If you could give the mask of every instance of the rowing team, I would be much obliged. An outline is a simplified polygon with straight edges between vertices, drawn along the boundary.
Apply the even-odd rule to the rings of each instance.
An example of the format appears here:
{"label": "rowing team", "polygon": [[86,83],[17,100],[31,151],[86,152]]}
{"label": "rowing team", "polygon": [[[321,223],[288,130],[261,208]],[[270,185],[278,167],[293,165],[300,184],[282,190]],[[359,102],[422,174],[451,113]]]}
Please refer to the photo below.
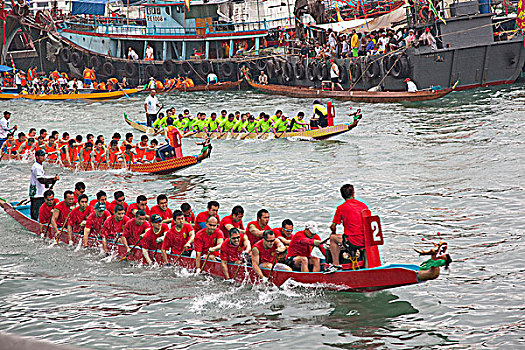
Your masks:
{"label": "rowing team", "polygon": [[[195,216],[190,205],[184,202],[178,211],[169,209],[167,196],[162,194],[156,197],[157,204],[150,209],[147,204],[147,198],[142,195],[138,196],[135,203],[128,205],[125,201],[125,194],[121,191],[114,192],[114,201],[108,203],[106,193],[100,190],[91,202],[85,193],[85,186],[81,181],[75,185],[75,191],[64,191],[64,200],[60,202],[54,198],[53,190],[47,190],[44,194],[44,202],[38,210],[38,219],[42,235],[49,236],[53,232],[58,243],[63,234],[67,234],[69,245],[74,243],[74,233],[83,231],[83,247],[89,247],[89,237],[96,241],[101,238],[103,251],[110,253],[110,246],[120,242],[130,255],[136,246],[141,248],[144,263],[151,264],[160,248],[164,264],[170,264],[166,253],[195,257],[197,269],[201,268],[201,257],[206,256],[206,260],[221,261],[226,280],[230,278],[227,267],[228,263],[241,264],[246,256],[250,256],[252,265],[259,277],[265,279],[260,269],[276,267],[283,270],[299,270],[303,272],[318,272],[321,268],[321,260],[325,256],[312,253],[315,246],[324,251],[323,243],[317,233],[317,225],[312,222],[305,223],[304,229],[293,234],[294,226],[290,218],[283,221],[281,227],[272,229],[269,225],[270,215],[266,209],[260,209],[255,220],[250,222],[245,226],[243,222],[244,210],[242,206],[234,206],[230,214],[221,219],[218,213],[220,204],[216,201],[209,201],[206,210]],[[364,235],[360,213],[362,209],[367,209],[366,205],[353,198],[353,187],[345,184],[341,189],[341,194],[347,197],[345,203],[338,207],[331,226],[330,249],[334,264],[338,265],[342,234],[336,234],[336,225],[343,223],[345,228],[345,235],[360,249],[364,244]],[[278,262],[278,256],[286,254],[282,264]]]}
{"label": "rowing team", "polygon": [[161,91],[169,91],[175,88],[175,89],[193,87],[195,86],[194,82],[191,78],[183,77],[179,76],[172,78],[168,78],[164,80],[164,83],[151,77],[148,83],[144,88],[151,89],[155,89]]}
{"label": "rowing team", "polygon": [[37,151],[42,149],[46,154],[46,161],[53,163],[57,163],[63,166],[70,167],[76,164],[80,164],[87,169],[96,169],[102,164],[108,164],[113,167],[117,165],[125,167],[134,163],[149,163],[155,161],[157,148],[162,145],[155,139],[149,140],[148,136],[142,134],[140,142],[133,144],[133,133],[127,133],[122,141],[119,133],[114,133],[108,145],[105,144],[105,139],[103,135],[98,135],[96,139],[93,134],[87,134],[85,142],[82,135],[77,135],[73,140],[68,132],[64,132],[59,139],[59,132],[55,130],[47,138],[47,129],[41,129],[38,137],[35,128],[31,128],[27,135],[23,132],[18,133],[18,138],[15,139],[13,133],[9,134],[0,151],[0,159],[27,159]]}

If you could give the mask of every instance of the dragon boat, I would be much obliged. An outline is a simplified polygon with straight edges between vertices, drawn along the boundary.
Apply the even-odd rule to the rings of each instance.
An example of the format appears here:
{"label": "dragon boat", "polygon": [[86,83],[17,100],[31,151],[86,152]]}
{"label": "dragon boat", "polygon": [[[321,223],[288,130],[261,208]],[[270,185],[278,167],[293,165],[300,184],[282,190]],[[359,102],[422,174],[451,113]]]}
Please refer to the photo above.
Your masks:
{"label": "dragon boat", "polygon": [[[241,79],[237,81],[229,81],[221,82],[213,84],[202,84],[189,87],[177,87],[173,86],[173,87],[166,89],[160,90],[154,89],[159,93],[167,93],[175,91],[182,92],[190,92],[213,91],[222,91],[231,90],[235,89],[239,87],[243,79]],[[146,89],[147,91],[151,91],[153,89]]]}
{"label": "dragon boat", "polygon": [[[206,138],[217,139],[237,139],[241,140],[250,139],[274,139],[295,137],[319,140],[323,140],[348,132],[358,125],[358,119],[354,119],[352,123],[347,123],[339,124],[322,128],[317,128],[303,131],[272,133],[241,133],[219,132],[200,132],[196,133],[192,132],[186,132],[182,137],[190,137],[206,139]],[[149,134],[154,134],[156,130],[154,128],[146,126],[145,122],[132,121],[125,113],[124,118],[127,124],[136,130]]]}
{"label": "dragon boat", "polygon": [[120,98],[124,96],[128,96],[142,91],[142,89],[132,88],[134,89],[129,89],[110,91],[101,91],[97,90],[92,92],[81,92],[74,94],[28,94],[20,93],[17,97],[21,98],[33,100],[63,100],[86,99],[100,100],[111,99],[115,99]]}
{"label": "dragon boat", "polygon": [[269,84],[264,85],[256,83],[247,79],[249,85],[253,88],[264,93],[276,95],[283,95],[298,98],[328,98],[349,101],[367,103],[387,103],[414,102],[432,100],[440,98],[455,90],[452,88],[437,90],[421,90],[416,92],[398,91],[384,91],[380,92],[347,90],[343,91],[335,91],[315,88]]}
{"label": "dragon boat", "polygon": [[[348,266],[343,265],[343,269],[329,272],[304,272],[286,271],[277,269],[273,270],[262,268],[263,273],[275,286],[280,286],[289,281],[295,281],[305,286],[337,291],[358,292],[369,292],[410,285],[417,284],[427,280],[436,279],[439,275],[439,267],[432,267],[428,270],[421,270],[420,266],[411,264],[396,264],[382,265],[377,246],[384,243],[378,217],[371,215],[367,209],[363,213],[363,219],[366,224],[365,228],[366,256],[365,263],[366,267]],[[30,232],[51,239],[57,239],[52,229],[47,229],[46,224],[40,231],[40,224],[30,218],[30,205],[24,205],[24,201],[10,203],[0,197],[0,205],[4,211]],[[257,283],[259,279],[251,266],[245,265],[228,264],[228,270],[237,282]],[[141,247],[134,246],[129,254],[121,243],[113,243],[111,248],[118,257],[124,259],[144,262]],[[168,253],[168,262],[189,269],[196,269],[195,258]],[[201,264],[204,272],[220,278],[224,278],[220,262],[202,259],[206,261]],[[149,253],[158,264],[164,264],[159,249]],[[101,239],[91,235],[88,240],[88,246],[95,247],[101,244]],[[59,240],[67,244],[67,235],[61,234]],[[74,238],[78,243],[82,238],[82,234],[75,233]]]}

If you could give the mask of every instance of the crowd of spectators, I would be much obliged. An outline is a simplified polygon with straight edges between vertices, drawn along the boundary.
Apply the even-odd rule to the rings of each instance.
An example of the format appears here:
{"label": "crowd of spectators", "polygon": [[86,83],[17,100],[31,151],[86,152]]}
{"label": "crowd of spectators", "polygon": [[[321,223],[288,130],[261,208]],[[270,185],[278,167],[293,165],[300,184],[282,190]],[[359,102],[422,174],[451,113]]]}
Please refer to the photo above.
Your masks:
{"label": "crowd of spectators", "polygon": [[430,46],[432,50],[437,49],[436,40],[428,27],[424,31],[420,36],[416,36],[415,30],[403,28],[396,31],[392,29],[381,29],[368,32],[359,33],[353,30],[348,34],[338,34],[330,29],[326,33],[326,42],[322,45],[318,40],[314,43],[302,43],[300,50],[300,54],[305,57],[324,59],[357,57],[391,52],[411,46]]}

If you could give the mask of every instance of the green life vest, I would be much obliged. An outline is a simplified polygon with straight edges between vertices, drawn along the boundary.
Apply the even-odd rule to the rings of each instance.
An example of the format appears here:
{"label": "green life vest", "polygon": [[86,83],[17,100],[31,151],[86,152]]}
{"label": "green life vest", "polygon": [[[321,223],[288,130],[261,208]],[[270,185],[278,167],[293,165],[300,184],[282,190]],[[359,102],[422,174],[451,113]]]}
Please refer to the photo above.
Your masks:
{"label": "green life vest", "polygon": [[227,119],[220,123],[220,126],[223,132],[227,132],[231,130],[233,130],[232,129],[236,122],[234,121],[231,122]]}

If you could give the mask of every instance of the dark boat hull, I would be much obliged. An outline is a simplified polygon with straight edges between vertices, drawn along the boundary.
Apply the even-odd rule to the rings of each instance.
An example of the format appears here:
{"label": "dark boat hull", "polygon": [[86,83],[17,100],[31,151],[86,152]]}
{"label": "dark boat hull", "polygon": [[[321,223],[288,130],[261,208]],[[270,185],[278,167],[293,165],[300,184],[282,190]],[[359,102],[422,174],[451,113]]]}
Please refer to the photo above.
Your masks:
{"label": "dark boat hull", "polygon": [[[419,283],[418,276],[419,267],[415,265],[387,265],[372,269],[350,270],[340,271],[328,274],[324,273],[307,273],[276,270],[272,273],[271,280],[275,285],[280,286],[289,281],[293,281],[307,286],[329,290],[355,292],[370,292]],[[15,207],[16,203],[9,203],[4,200],[0,199],[0,204],[7,214],[32,233],[40,235],[39,223],[29,218],[29,205]],[[235,274],[240,266],[233,264],[228,264],[230,277],[235,275],[238,282],[247,281],[254,284],[258,280],[254,270],[248,266],[241,266],[239,273]],[[178,255],[168,254],[168,261],[189,269],[195,269],[195,259],[190,257],[182,257],[178,259]],[[204,271],[217,277],[224,278],[220,263],[209,260],[204,267]],[[143,258],[141,249],[137,247],[126,259],[141,261]],[[114,244],[113,249],[120,258],[126,256],[126,250],[122,244]],[[94,237],[90,237],[88,242],[89,246],[96,246],[100,241]],[[161,253],[157,251],[154,257],[156,262],[163,264]],[[47,238],[55,239],[55,234],[48,229]],[[67,235],[61,235],[60,241],[66,243]],[[269,275],[269,269],[262,269],[265,276]],[[75,233],[76,240],[80,240],[80,235]],[[152,256],[156,252],[150,252]]]}

